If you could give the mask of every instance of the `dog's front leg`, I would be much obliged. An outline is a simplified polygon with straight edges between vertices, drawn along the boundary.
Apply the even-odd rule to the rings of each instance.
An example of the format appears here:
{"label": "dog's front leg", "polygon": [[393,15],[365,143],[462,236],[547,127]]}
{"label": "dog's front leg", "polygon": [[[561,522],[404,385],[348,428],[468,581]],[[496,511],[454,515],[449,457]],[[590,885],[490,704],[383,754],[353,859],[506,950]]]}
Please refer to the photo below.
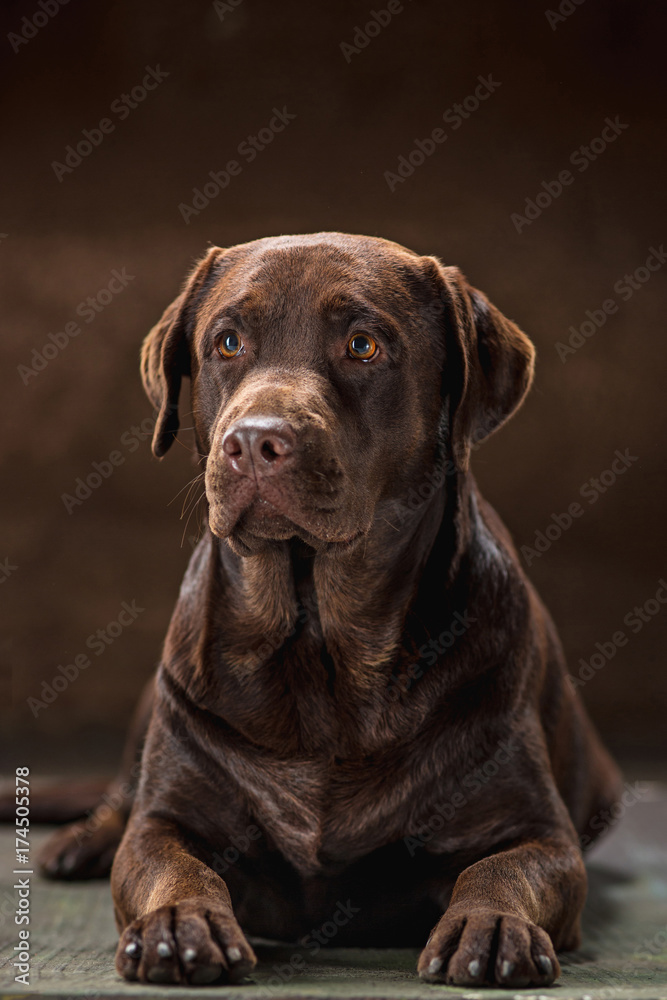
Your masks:
{"label": "dog's front leg", "polygon": [[561,973],[554,949],[571,949],[579,945],[579,920],[586,894],[586,875],[580,849],[567,836],[532,840],[482,859],[464,870],[456,881],[447,910],[436,926],[419,960],[418,971],[423,979],[465,986],[494,985],[507,987],[544,986],[551,984]]}
{"label": "dog's front leg", "polygon": [[176,824],[139,814],[132,817],[116,857],[112,872],[112,888],[117,922],[121,933],[116,958],[117,971],[127,979],[145,982],[202,984],[214,982],[237,982],[256,964],[256,958],[233,914],[230,896],[225,882],[205,864],[190,853]]}

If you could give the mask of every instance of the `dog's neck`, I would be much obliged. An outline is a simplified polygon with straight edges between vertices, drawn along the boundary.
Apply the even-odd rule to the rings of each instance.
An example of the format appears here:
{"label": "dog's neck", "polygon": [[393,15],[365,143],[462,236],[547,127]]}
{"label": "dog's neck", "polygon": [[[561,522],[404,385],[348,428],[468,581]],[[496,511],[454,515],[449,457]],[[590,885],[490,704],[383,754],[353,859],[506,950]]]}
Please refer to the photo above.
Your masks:
{"label": "dog's neck", "polygon": [[428,559],[437,559],[439,579],[447,580],[447,566],[452,576],[466,543],[467,510],[471,479],[463,475],[439,488],[414,509],[389,503],[378,508],[371,531],[348,552],[327,549],[314,553],[298,542],[277,543],[255,556],[238,556],[223,540],[212,541],[219,570],[214,583],[222,582],[226,611],[225,631],[235,637],[229,653],[239,667],[251,667],[268,658],[286,639],[301,635],[322,644],[338,669],[352,665],[359,680],[376,678],[378,670],[394,660],[403,635],[406,615],[415,601]]}
{"label": "dog's neck", "polygon": [[368,536],[351,551],[307,553],[303,546],[280,542],[253,556],[238,556],[225,541],[207,535],[199,545],[186,575],[165,650],[165,664],[198,705],[222,716],[256,743],[284,747],[293,744],[313,752],[352,739],[357,749],[371,750],[378,740],[392,739],[383,696],[396,675],[419,660],[419,647],[432,637],[455,587],[459,564],[468,546],[471,478],[462,476],[435,491],[429,499],[397,518],[395,505],[380,509]]}

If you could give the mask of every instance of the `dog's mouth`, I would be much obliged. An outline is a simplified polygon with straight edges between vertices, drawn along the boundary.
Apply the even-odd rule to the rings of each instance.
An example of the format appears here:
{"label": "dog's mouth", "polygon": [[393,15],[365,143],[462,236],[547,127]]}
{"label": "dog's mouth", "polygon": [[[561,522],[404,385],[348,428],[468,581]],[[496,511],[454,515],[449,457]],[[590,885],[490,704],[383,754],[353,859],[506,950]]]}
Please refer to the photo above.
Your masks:
{"label": "dog's mouth", "polygon": [[285,512],[269,500],[258,494],[249,506],[242,512],[235,525],[232,533],[237,532],[249,533],[263,538],[279,540],[291,537],[295,533],[297,526]]}
{"label": "dog's mouth", "polygon": [[233,497],[215,490],[209,491],[209,521],[212,532],[219,537],[225,539],[240,552],[246,554],[260,551],[272,543],[296,539],[315,551],[331,550],[342,554],[352,550],[368,530],[366,525],[351,522],[329,498],[305,507],[287,491],[266,490],[249,479]]}

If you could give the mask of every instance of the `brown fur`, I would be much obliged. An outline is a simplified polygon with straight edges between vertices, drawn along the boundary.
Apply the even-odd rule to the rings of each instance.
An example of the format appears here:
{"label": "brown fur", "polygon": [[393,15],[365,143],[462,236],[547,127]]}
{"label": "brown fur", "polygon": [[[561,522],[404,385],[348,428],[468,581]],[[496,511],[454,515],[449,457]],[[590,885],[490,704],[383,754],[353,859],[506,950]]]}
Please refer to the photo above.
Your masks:
{"label": "brown fur", "polygon": [[[504,526],[479,494],[469,468],[470,448],[498,428],[520,406],[532,379],[534,349],[526,336],[453,268],[380,239],[329,234],[276,238],[209,252],[143,344],[142,373],[148,395],[159,411],[153,448],[164,456],[178,431],[178,394],[182,377],[191,377],[196,440],[203,460],[210,527],[192,557],[168,632],[153,698],[136,727],[134,742],[148,725],[137,797],[113,866],[112,887],[121,937],[116,966],[125,978],[159,982],[236,981],[256,961],[244,933],[295,940],[329,919],[341,900],[358,910],[338,931],[335,944],[408,945],[427,941],[418,968],[425,979],[467,985],[547,985],[559,975],[555,949],[576,947],[587,882],[579,842],[597,811],[614,800],[619,778],[567,680],[562,650],[550,618],[525,576]],[[239,475],[222,444],[231,429],[268,417],[288,423],[295,446],[275,474]],[[346,356],[345,345],[356,330],[377,340],[380,354],[367,363]],[[245,341],[243,356],[222,359],[215,338],[232,327]],[[58,875],[67,833],[44,854],[49,873]],[[221,864],[225,850],[243,844],[235,864]],[[105,848],[116,848],[119,824],[110,823]],[[405,500],[431,481],[423,503]],[[78,872],[69,843],[69,877]]]}

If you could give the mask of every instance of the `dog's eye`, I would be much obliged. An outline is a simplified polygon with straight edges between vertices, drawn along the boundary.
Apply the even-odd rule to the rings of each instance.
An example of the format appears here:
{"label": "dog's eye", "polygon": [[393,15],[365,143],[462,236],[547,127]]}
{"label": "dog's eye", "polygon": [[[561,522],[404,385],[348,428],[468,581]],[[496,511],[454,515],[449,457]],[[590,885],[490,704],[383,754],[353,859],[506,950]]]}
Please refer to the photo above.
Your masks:
{"label": "dog's eye", "polygon": [[229,331],[224,333],[218,342],[217,347],[219,353],[225,358],[232,358],[239,355],[243,350],[243,342],[237,333],[233,331]]}
{"label": "dog's eye", "polygon": [[348,355],[352,358],[367,361],[371,359],[377,352],[377,344],[372,338],[365,334],[356,334],[348,340],[347,351]]}

